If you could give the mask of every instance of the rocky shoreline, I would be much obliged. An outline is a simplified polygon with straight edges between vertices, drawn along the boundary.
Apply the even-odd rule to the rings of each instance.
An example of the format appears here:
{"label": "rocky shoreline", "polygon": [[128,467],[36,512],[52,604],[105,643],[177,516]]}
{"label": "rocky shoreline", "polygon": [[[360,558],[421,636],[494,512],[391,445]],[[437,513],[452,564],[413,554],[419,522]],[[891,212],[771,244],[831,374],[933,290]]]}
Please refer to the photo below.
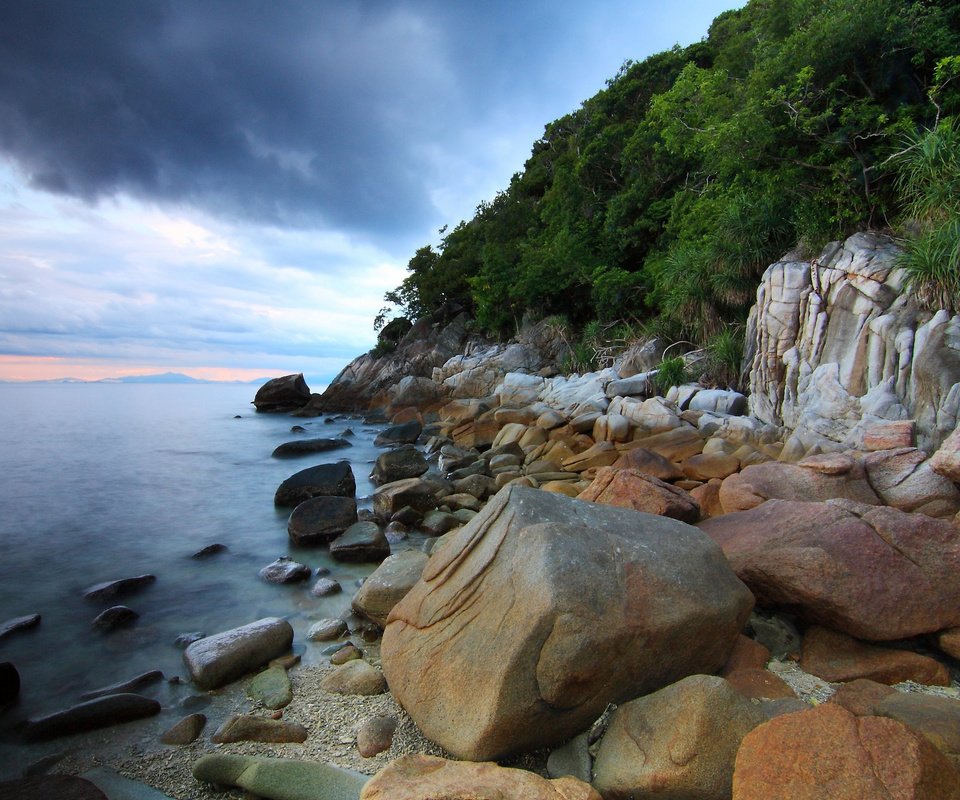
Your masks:
{"label": "rocky shoreline", "polygon": [[[102,762],[175,798],[219,797],[218,783],[261,797],[492,797],[506,785],[532,799],[664,796],[711,798],[877,797],[959,798],[960,783],[960,434],[955,431],[960,363],[940,351],[932,389],[924,367],[896,360],[876,342],[890,342],[919,360],[935,358],[923,343],[960,323],[938,314],[924,320],[891,294],[898,281],[886,242],[861,236],[802,268],[786,258],[771,269],[759,297],[751,375],[775,376],[745,395],[691,384],[656,395],[647,342],[603,370],[584,375],[557,375],[558,350],[541,324],[506,346],[472,340],[456,310],[415,327],[388,359],[358,358],[322,396],[311,396],[300,375],[271,382],[257,393],[258,410],[317,417],[348,405],[390,423],[379,437],[372,511],[357,511],[353,474],[333,457],[290,476],[277,490],[276,504],[291,507],[290,541],[329,547],[337,558],[381,563],[353,597],[350,620],[320,620],[309,636],[329,642],[330,666],[301,666],[287,654],[292,634],[284,620],[267,619],[190,644],[184,657],[194,684],[211,694],[207,725],[175,745],[129,743],[120,727],[95,735],[51,769],[76,775]],[[281,559],[269,573],[284,581],[298,566]],[[915,337],[897,334],[897,308]],[[855,350],[861,359],[814,363]],[[875,337],[837,344],[866,327]],[[413,532],[428,537],[422,549],[409,546]],[[303,444],[293,449],[323,453],[328,445]]]}

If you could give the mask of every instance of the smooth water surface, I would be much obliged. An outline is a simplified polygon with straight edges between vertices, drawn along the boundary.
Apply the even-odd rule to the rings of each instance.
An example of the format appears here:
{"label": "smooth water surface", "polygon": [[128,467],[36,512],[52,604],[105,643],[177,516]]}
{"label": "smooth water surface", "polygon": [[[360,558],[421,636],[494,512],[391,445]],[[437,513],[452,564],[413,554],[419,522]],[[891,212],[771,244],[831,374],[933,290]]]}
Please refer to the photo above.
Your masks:
{"label": "smooth water surface", "polygon": [[[311,621],[346,612],[357,580],[371,571],[372,565],[342,565],[330,560],[326,549],[293,549],[285,529],[290,509],[274,509],[273,495],[280,482],[301,468],[346,458],[352,461],[361,508],[374,488],[366,477],[378,452],[371,444],[377,430],[354,418],[302,420],[282,414],[257,414],[250,403],[257,387],[246,385],[183,385],[25,384],[0,387],[0,621],[34,612],[43,615],[39,628],[0,639],[0,661],[14,662],[24,683],[19,703],[0,717],[0,729],[77,702],[80,694],[153,669],[185,677],[181,650],[173,643],[179,634],[198,631],[209,634],[272,615],[288,617],[306,661],[319,660],[319,645],[303,643]],[[328,567],[345,591],[330,598],[312,598],[309,583],[287,586],[269,585],[258,577],[259,569],[284,554],[315,567]],[[275,446],[298,437],[337,436],[350,427],[354,447],[290,459],[271,458]],[[82,591],[93,584],[144,573],[156,575],[156,583],[140,591],[108,601],[84,600]],[[90,627],[95,615],[120,602],[141,614],[133,625],[104,635]],[[192,553],[211,543],[223,543],[229,550],[205,560],[190,559]],[[295,424],[304,425],[307,433],[291,433]]]}

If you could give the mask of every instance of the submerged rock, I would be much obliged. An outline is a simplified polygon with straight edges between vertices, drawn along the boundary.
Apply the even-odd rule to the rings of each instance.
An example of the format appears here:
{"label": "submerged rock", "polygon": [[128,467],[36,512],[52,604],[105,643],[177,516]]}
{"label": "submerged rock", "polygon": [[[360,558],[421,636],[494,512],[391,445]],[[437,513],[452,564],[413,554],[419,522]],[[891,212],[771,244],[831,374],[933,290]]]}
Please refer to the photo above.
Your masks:
{"label": "submerged rock", "polygon": [[102,600],[111,599],[119,595],[133,592],[152,584],[156,581],[156,577],[150,573],[138,576],[100,583],[87,588],[83,593],[84,597],[89,600]]}
{"label": "submerged rock", "polygon": [[336,438],[318,438],[302,440],[296,440],[284,443],[276,447],[272,453],[272,457],[281,458],[294,457],[343,448],[352,446],[351,442],[341,437]]}
{"label": "submerged rock", "polygon": [[161,710],[160,702],[136,694],[120,693],[94,699],[45,716],[27,721],[23,729],[23,737],[29,741],[39,741],[92,730],[155,715]]}
{"label": "submerged rock", "polygon": [[159,670],[154,670],[145,672],[125,681],[119,682],[81,695],[81,700],[87,700],[112,694],[132,692],[144,686],[154,683],[163,679],[163,673]]}
{"label": "submerged rock", "polygon": [[102,631],[107,632],[131,624],[137,620],[140,614],[126,606],[118,605],[109,608],[100,613],[92,622],[92,626]]}
{"label": "submerged rock", "polygon": [[37,626],[41,621],[41,614],[31,614],[9,619],[0,624],[0,640],[1,640],[14,633],[31,629]]}
{"label": "submerged rock", "polygon": [[286,556],[282,556],[259,571],[259,577],[270,583],[281,584],[300,582],[308,580],[312,574],[312,569],[307,565],[297,562]]}

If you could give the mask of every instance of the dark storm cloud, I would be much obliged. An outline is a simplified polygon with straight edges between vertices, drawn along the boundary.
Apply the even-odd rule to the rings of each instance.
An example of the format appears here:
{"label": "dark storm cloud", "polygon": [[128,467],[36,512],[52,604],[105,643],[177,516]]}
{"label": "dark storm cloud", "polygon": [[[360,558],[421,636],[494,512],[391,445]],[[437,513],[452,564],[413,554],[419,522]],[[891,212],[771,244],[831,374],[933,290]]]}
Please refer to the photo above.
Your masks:
{"label": "dark storm cloud", "polygon": [[0,5],[0,145],[27,173],[34,186],[91,200],[123,191],[142,197],[183,201],[232,216],[286,224],[389,230],[426,213],[429,205],[414,148],[429,138],[448,109],[451,94],[442,41],[426,19],[397,5],[317,2],[300,3],[31,0]]}

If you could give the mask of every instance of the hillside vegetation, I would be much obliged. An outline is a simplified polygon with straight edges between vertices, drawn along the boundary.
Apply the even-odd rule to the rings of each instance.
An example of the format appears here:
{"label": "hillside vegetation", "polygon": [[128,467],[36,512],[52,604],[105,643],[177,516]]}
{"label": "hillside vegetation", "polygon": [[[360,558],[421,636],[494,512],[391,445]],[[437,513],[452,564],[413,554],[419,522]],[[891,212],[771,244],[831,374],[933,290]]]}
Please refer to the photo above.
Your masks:
{"label": "hillside vegetation", "polygon": [[[408,263],[409,276],[385,297],[390,304],[376,322],[379,330],[391,315],[415,320],[451,301],[470,310],[484,333],[511,336],[524,316],[555,316],[578,341],[575,366],[586,367],[599,344],[643,332],[709,349],[721,363],[738,366],[743,324],[763,268],[790,248],[814,256],[823,244],[859,229],[887,230],[905,239],[905,259],[919,302],[955,310],[960,306],[960,134],[952,116],[960,111],[960,3],[929,0],[751,0],[745,7],[718,15],[704,41],[626,64],[577,110],[548,124],[523,168],[491,202],[480,203],[473,218],[444,231],[440,245],[419,248]],[[379,346],[385,350],[398,326],[391,324]]]}

